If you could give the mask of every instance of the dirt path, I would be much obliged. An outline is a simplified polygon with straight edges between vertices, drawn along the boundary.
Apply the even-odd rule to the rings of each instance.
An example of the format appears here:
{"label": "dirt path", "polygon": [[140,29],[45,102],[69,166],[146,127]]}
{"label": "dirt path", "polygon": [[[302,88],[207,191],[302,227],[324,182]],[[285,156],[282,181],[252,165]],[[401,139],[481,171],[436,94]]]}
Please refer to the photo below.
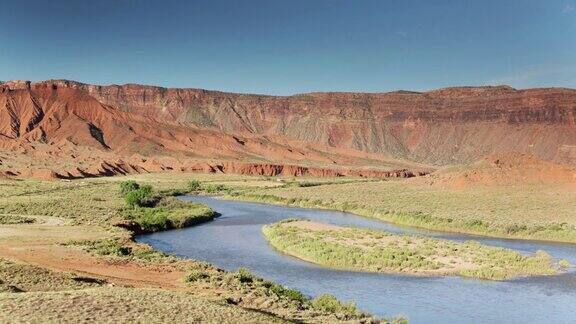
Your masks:
{"label": "dirt path", "polygon": [[0,225],[0,258],[34,265],[58,271],[78,273],[85,276],[101,278],[118,285],[127,285],[137,287],[160,288],[175,290],[185,290],[186,286],[181,279],[185,276],[185,272],[173,266],[150,266],[128,261],[112,261],[96,257],[76,247],[61,245],[64,243],[76,240],[97,240],[111,237],[110,233],[97,226],[76,226],[64,225],[65,221],[55,218],[47,218],[32,225]]}

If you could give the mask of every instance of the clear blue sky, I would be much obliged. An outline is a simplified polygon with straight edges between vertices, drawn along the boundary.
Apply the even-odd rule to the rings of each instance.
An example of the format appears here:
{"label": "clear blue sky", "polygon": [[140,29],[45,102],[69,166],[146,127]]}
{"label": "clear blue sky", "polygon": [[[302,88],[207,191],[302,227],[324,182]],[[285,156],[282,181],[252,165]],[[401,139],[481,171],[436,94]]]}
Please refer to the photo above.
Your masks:
{"label": "clear blue sky", "polygon": [[422,90],[458,85],[508,84],[520,88],[549,86],[576,87],[576,0],[352,0],[330,1],[312,0],[174,1],[120,0],[100,1],[13,1],[0,1],[0,80],[63,78],[98,84],[144,83],[172,87],[192,87],[251,93],[286,94],[315,91],[352,91],[375,92],[403,89]]}

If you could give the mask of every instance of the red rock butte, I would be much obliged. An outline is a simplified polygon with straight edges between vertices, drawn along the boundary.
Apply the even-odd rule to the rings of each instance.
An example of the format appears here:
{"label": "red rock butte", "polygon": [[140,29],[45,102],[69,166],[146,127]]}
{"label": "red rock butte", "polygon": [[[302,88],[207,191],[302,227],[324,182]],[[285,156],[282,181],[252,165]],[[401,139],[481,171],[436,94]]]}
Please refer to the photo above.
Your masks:
{"label": "red rock butte", "polygon": [[440,166],[470,163],[490,155],[512,152],[524,153],[541,159],[572,166],[576,165],[576,89],[557,88],[517,90],[507,86],[446,88],[422,93],[402,91],[386,93],[313,93],[288,96],[272,96],[228,93],[196,89],[172,89],[134,84],[102,86],[63,80],[40,81],[8,81],[0,84],[0,172],[9,177],[68,178],[166,170],[240,173],[266,175],[288,175],[406,177],[423,174]]}

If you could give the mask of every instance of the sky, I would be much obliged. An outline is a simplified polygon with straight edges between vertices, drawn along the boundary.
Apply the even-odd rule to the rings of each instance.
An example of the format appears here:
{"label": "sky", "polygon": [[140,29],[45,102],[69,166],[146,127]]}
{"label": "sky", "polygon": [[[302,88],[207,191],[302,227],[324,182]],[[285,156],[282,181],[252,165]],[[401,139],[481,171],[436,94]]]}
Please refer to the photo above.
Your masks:
{"label": "sky", "polygon": [[314,0],[162,1],[134,0],[64,1],[10,1],[0,0],[0,80],[24,79],[28,80],[67,79],[96,84],[140,83],[171,87],[201,88],[235,92],[286,95],[305,92],[322,91],[384,92],[402,89],[420,91],[450,86],[507,84],[517,88],[544,87],[576,87],[576,0],[336,0],[332,1]]}

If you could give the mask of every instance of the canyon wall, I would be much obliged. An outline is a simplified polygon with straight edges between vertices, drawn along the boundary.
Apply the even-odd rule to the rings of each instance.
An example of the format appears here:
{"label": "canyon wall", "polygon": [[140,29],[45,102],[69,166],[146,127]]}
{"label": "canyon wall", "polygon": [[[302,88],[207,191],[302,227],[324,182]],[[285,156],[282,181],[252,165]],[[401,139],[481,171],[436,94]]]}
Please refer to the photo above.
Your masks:
{"label": "canyon wall", "polygon": [[102,102],[124,110],[166,120],[218,129],[228,133],[240,134],[281,135],[302,141],[318,142],[330,146],[384,154],[392,157],[439,165],[471,162],[489,154],[511,151],[523,152],[547,159],[568,163],[576,161],[576,90],[557,88],[518,90],[506,86],[450,88],[421,93],[403,91],[377,94],[349,93],[312,93],[285,97],[235,94],[193,89],[167,89],[140,85],[106,86],[77,85]]}
{"label": "canyon wall", "polygon": [[[434,165],[460,164],[476,160],[490,154],[513,151],[531,154],[544,159],[571,164],[576,163],[576,90],[559,88],[517,90],[506,86],[448,88],[421,93],[402,91],[387,93],[314,93],[289,96],[271,96],[227,93],[197,89],[170,89],[143,85],[101,86],[62,80],[40,82],[10,81],[0,85],[0,137],[11,138],[24,137],[34,140],[66,137],[75,141],[123,152],[151,152],[176,151],[217,158],[243,158],[257,156],[263,160],[276,155],[278,160],[304,161],[308,159],[339,164],[329,154],[356,155],[361,152],[388,159],[399,159]],[[16,106],[28,106],[15,118]],[[348,164],[363,164],[355,159],[347,159]],[[50,110],[57,110],[58,114],[50,116]],[[69,136],[57,136],[59,132],[66,132]],[[63,113],[70,115],[62,122]],[[315,147],[320,148],[322,152],[315,152]]]}

